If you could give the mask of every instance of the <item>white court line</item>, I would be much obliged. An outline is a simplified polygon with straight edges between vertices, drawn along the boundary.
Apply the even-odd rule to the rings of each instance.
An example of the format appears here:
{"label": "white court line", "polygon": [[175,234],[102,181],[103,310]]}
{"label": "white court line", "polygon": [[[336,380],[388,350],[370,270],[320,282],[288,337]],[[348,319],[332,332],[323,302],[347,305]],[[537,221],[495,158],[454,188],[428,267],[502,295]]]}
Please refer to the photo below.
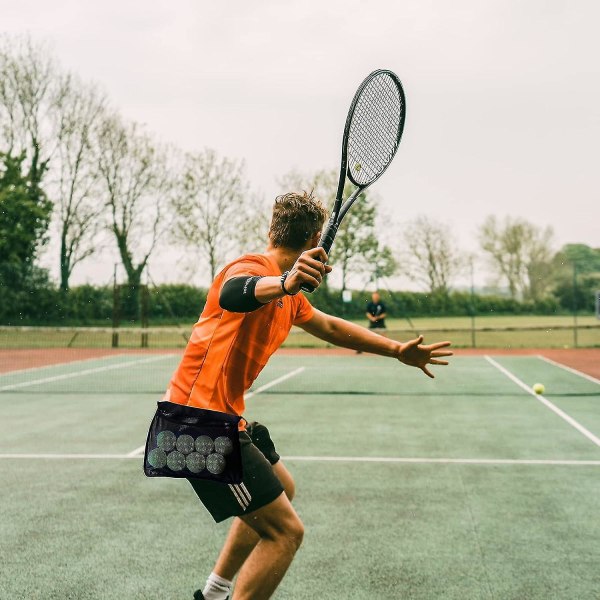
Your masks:
{"label": "white court line", "polygon": [[577,465],[600,466],[600,460],[595,461],[577,460],[563,460],[559,459],[553,460],[531,459],[479,459],[457,458],[408,458],[386,457],[344,457],[322,456],[281,456],[284,460],[338,462],[370,462],[393,463],[424,464],[464,464],[501,465],[505,464],[516,465]]}
{"label": "white court line", "polygon": [[[600,460],[583,460],[557,459],[553,460],[531,459],[480,459],[458,458],[376,457],[313,456],[283,456],[282,459],[288,461],[335,462],[378,463],[421,464],[454,464],[477,465],[535,465],[558,466],[600,466]],[[0,454],[0,459],[64,460],[101,459],[110,460],[137,459],[141,457],[125,454]]]}
{"label": "white court line", "polygon": [[62,460],[69,459],[121,459],[134,458],[127,455],[113,454],[55,454],[44,453],[40,454],[0,454],[0,459],[32,459],[36,460],[41,459],[57,459]]}
{"label": "white court line", "polygon": [[596,445],[600,447],[600,439],[593,434],[574,419],[540,394],[536,394],[532,388],[527,385],[506,369],[486,354],[485,359],[520,387],[538,400],[576,429]]}
{"label": "white court line", "polygon": [[38,371],[44,369],[50,369],[58,367],[74,365],[94,361],[98,361],[119,356],[118,354],[110,354],[103,356],[98,356],[89,358],[50,364],[22,369],[6,371],[0,373],[0,378],[34,371]]}
{"label": "white court line", "polygon": [[124,455],[128,458],[135,458],[139,457],[143,455],[145,450],[145,445],[143,445],[138,448],[137,448],[126,455]]}
{"label": "white court line", "polygon": [[571,373],[586,379],[592,382],[600,385],[600,379],[596,378],[573,368],[557,362],[542,355],[537,355],[537,358],[546,362],[554,366],[558,367]]}
{"label": "white court line", "polygon": [[0,391],[10,390],[28,386],[62,380],[115,369],[125,368],[130,366],[163,360],[166,358],[170,358],[170,355],[160,355],[138,360],[115,364],[107,365],[100,367],[73,372],[65,374],[59,375],[13,384],[6,385],[0,387]]}
{"label": "white court line", "polygon": [[272,387],[294,376],[299,374],[305,370],[305,367],[300,367],[268,383],[245,395],[245,399],[247,399],[262,392],[263,391]]}
{"label": "white court line", "polygon": [[[300,367],[270,382],[259,387],[255,390],[245,395],[245,399],[249,399],[253,396],[258,394],[265,390],[270,388],[294,376],[304,371],[306,367]],[[127,454],[127,457],[136,457],[144,452],[146,446],[144,445],[138,448]]]}

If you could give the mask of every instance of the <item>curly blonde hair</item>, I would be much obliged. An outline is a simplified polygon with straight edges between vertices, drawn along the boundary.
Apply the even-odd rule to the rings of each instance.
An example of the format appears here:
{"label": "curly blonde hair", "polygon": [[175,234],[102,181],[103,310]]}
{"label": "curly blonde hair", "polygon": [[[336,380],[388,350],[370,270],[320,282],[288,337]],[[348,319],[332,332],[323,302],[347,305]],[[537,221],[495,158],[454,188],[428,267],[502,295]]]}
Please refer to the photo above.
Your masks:
{"label": "curly blonde hair", "polygon": [[327,210],[319,199],[313,196],[312,192],[305,192],[299,193],[293,192],[278,196],[275,200],[269,232],[269,237],[273,245],[277,247],[281,246],[297,250],[302,249],[308,240],[321,230],[327,217]]}

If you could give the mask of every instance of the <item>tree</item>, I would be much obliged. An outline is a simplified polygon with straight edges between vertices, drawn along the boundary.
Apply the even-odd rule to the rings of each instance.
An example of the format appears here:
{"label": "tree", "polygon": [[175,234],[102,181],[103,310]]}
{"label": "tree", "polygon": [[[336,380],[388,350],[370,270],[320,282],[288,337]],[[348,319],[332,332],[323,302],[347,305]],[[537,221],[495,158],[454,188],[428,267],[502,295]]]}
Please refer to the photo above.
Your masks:
{"label": "tree", "polygon": [[493,267],[501,278],[505,279],[508,285],[511,297],[515,300],[518,296],[535,301],[541,299],[551,286],[550,281],[553,233],[550,227],[543,229],[521,219],[507,217],[502,224],[493,215],[484,221],[479,233],[479,240],[482,248],[489,256]]}
{"label": "tree", "polygon": [[556,282],[553,292],[561,307],[570,311],[574,310],[588,312],[592,313],[595,309],[595,294],[600,288],[600,274],[594,273],[588,273],[576,276],[576,278],[571,270],[570,277],[561,277]]}
{"label": "tree", "polygon": [[265,248],[267,243],[270,224],[271,207],[263,198],[256,194],[251,194],[249,202],[241,222],[236,229],[235,237],[238,247],[239,252],[254,252],[261,253]]}
{"label": "tree", "polygon": [[459,250],[449,227],[426,216],[420,216],[407,224],[404,234],[404,239],[407,250],[404,268],[405,272],[417,281],[426,286],[430,293],[448,296],[452,279],[459,272],[462,263]]}
{"label": "tree", "polygon": [[564,266],[568,266],[569,272],[572,268],[572,265],[576,265],[578,272],[582,274],[589,273],[600,272],[600,248],[593,248],[584,244],[565,244],[557,253],[553,259],[554,267],[559,269]]}
{"label": "tree", "polygon": [[24,156],[22,167],[26,173],[29,183],[29,195],[33,200],[40,193],[39,200],[44,202],[41,184],[56,146],[56,132],[52,125],[57,121],[51,117],[65,92],[62,79],[58,75],[58,70],[52,55],[45,46],[34,44],[28,37],[18,38],[3,36],[0,40],[0,130],[2,134],[0,138],[4,143],[0,150],[11,156]]}
{"label": "tree", "polygon": [[3,219],[8,219],[8,229],[3,232],[13,245],[1,260],[5,266],[3,278],[10,276],[13,280],[12,285],[24,285],[25,278],[31,275],[38,250],[47,241],[46,234],[50,221],[52,205],[43,188],[43,182],[55,145],[55,133],[52,128],[50,116],[55,110],[63,91],[52,55],[42,46],[33,44],[29,38],[17,38],[2,36],[0,40],[0,151],[3,155],[4,180],[18,181],[14,190],[8,191],[3,200]]}
{"label": "tree", "polygon": [[[367,200],[371,197],[366,192],[360,195],[346,215],[339,228],[333,245],[329,254],[330,261],[341,273],[342,290],[347,289],[349,273],[366,271],[370,281],[374,272],[373,257],[377,255],[381,250],[375,228],[376,214],[376,207],[374,203]],[[321,170],[312,175],[305,175],[295,171],[288,172],[279,182],[281,186],[287,189],[306,190],[311,190],[332,209],[334,203],[338,184],[338,174],[333,170],[329,171]],[[353,186],[347,181],[344,191],[344,199],[353,191]]]}
{"label": "tree", "polygon": [[247,217],[250,202],[249,185],[246,180],[243,162],[219,157],[214,150],[207,149],[202,152],[190,153],[185,156],[184,165],[179,192],[173,199],[173,206],[175,214],[175,235],[183,244],[196,250],[207,262],[211,280],[216,276],[218,269],[237,247],[239,240],[239,232],[244,224],[248,224]]}
{"label": "tree", "polygon": [[84,85],[72,76],[66,76],[64,84],[65,92],[58,103],[55,113],[58,145],[56,154],[50,165],[56,209],[55,218],[60,240],[59,266],[60,270],[60,288],[64,291],[69,290],[69,279],[75,266],[97,250],[97,236],[105,224],[103,219],[104,207],[102,202],[98,202],[100,175],[98,167],[98,148],[95,134],[102,118],[105,102],[104,96],[94,87]]}
{"label": "tree", "polygon": [[172,225],[166,217],[168,200],[174,189],[174,184],[168,164],[168,149],[157,146],[151,138],[135,123],[125,124],[117,114],[104,113],[97,129],[98,152],[98,168],[101,180],[101,194],[108,211],[108,227],[114,236],[120,257],[128,278],[129,285],[136,288],[140,285],[142,274],[160,238]]}
{"label": "tree", "polygon": [[527,284],[523,291],[523,295],[526,300],[530,300],[534,302],[538,301],[545,297],[552,286],[552,258],[553,254],[552,243],[553,234],[552,229],[548,228],[544,230],[540,229],[536,231],[532,232],[529,243],[529,254],[526,263]]}
{"label": "tree", "polygon": [[552,282],[554,286],[553,293],[563,308],[571,310],[577,309],[594,311],[595,293],[600,287],[600,248],[593,248],[584,244],[566,244],[557,252],[552,261]]}
{"label": "tree", "polygon": [[20,289],[24,287],[24,283],[32,272],[38,250],[45,242],[52,206],[40,190],[33,197],[30,190],[31,182],[27,175],[22,173],[22,166],[25,159],[24,155],[16,157],[0,154],[0,285]]}
{"label": "tree", "polygon": [[390,246],[378,244],[378,246],[365,254],[364,258],[365,260],[364,268],[365,272],[369,274],[369,282],[373,282],[376,288],[380,287],[380,280],[384,279],[393,275],[397,272],[399,266]]}

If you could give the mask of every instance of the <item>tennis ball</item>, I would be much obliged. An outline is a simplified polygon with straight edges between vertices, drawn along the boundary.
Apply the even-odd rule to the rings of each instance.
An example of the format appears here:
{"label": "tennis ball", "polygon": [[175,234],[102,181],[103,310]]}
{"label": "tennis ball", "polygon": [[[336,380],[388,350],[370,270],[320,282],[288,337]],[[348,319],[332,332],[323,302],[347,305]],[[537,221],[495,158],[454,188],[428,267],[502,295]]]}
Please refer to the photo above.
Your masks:
{"label": "tennis ball", "polygon": [[545,387],[543,384],[539,383],[535,383],[532,387],[533,391],[537,394],[543,394],[545,391]]}

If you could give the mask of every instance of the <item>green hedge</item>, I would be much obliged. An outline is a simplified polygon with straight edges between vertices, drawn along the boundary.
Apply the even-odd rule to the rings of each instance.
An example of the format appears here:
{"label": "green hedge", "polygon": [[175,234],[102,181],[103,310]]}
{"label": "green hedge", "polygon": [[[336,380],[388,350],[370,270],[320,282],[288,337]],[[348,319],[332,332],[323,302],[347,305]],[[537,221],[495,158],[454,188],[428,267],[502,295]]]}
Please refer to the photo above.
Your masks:
{"label": "green hedge", "polygon": [[[78,286],[64,293],[47,283],[31,290],[16,292],[0,285],[0,323],[4,325],[48,324],[55,325],[112,325],[113,289],[109,286],[99,287],[88,285]],[[548,315],[569,312],[569,307],[552,296],[538,303],[519,302],[506,297],[475,295],[473,300],[469,292],[453,292],[448,295],[439,295],[416,292],[391,292],[382,291],[381,297],[388,307],[388,312],[395,317],[448,316],[460,316],[492,314],[533,314]],[[151,289],[149,307],[150,324],[160,324],[195,321],[200,313],[206,300],[207,289],[181,284],[164,284]],[[364,317],[366,305],[372,295],[368,292],[353,292],[351,302],[343,303],[341,291],[321,288],[308,298],[318,308],[328,313],[359,320]],[[589,298],[581,298],[580,312],[591,313],[594,309],[594,299],[591,293]]]}
{"label": "green hedge", "polygon": [[[476,295],[472,298],[470,293],[460,292],[452,292],[448,295],[440,295],[417,292],[392,292],[382,291],[380,295],[388,310],[388,314],[399,317],[446,316],[468,316],[472,314],[534,314],[549,315],[558,313],[561,307],[556,299],[550,297],[538,303],[520,302],[506,297],[496,296],[482,296]],[[332,314],[342,315],[349,318],[364,318],[366,306],[371,297],[371,292],[352,292],[352,302],[343,303],[341,290],[330,291],[317,290],[311,300],[316,307]]]}

